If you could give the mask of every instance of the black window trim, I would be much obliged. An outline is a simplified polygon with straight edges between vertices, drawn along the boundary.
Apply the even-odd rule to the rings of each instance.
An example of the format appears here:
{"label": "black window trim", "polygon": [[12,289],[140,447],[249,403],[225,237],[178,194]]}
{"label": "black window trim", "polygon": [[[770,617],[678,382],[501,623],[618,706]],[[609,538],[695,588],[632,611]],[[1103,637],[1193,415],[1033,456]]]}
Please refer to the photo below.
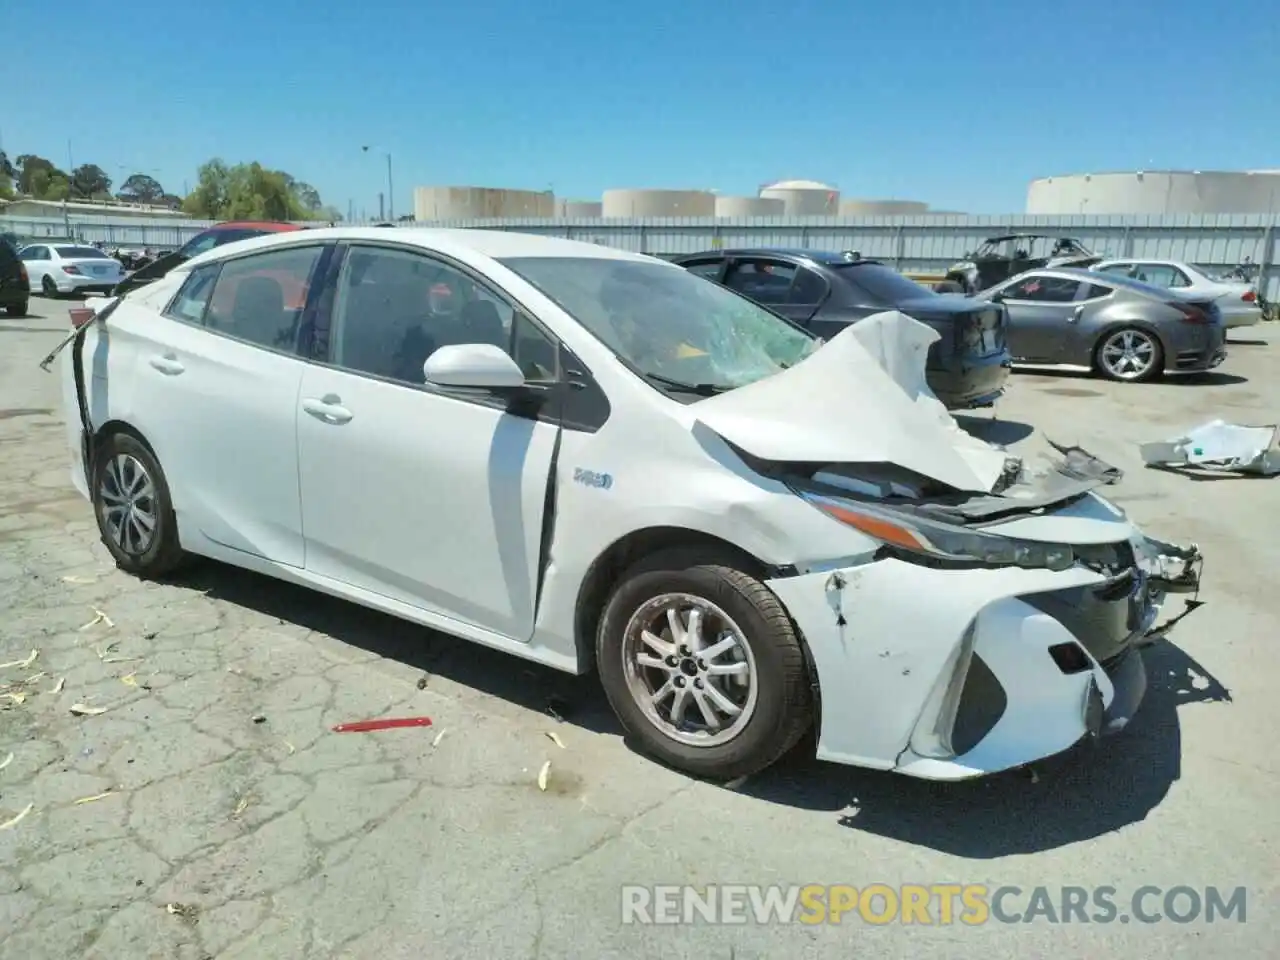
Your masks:
{"label": "black window trim", "polygon": [[[607,395],[586,364],[518,298],[473,267],[441,251],[395,240],[357,238],[334,240],[335,252],[322,283],[323,291],[317,298],[317,307],[312,320],[312,333],[318,340],[320,327],[324,329],[324,357],[313,351],[305,358],[309,363],[341,373],[433,396],[487,407],[581,432],[595,432],[607,421],[611,411]],[[352,249],[385,249],[418,256],[455,270],[513,309],[513,327],[519,315],[550,341],[557,354],[557,380],[534,382],[546,388],[547,399],[533,408],[504,392],[477,388],[448,387],[429,383],[416,384],[338,365],[332,362],[332,334],[339,283],[343,275],[346,258]],[[598,413],[579,419],[562,414],[570,391],[596,394],[604,400]],[[320,296],[325,298],[325,307],[319,308]]]}
{"label": "black window trim", "polygon": [[[307,329],[307,318],[312,314],[325,278],[327,261],[333,256],[334,243],[330,240],[316,240],[310,240],[241,253],[202,264],[188,271],[187,276],[160,312],[166,319],[183,324],[220,338],[293,359],[308,361],[308,350],[304,350],[302,332]],[[229,263],[305,247],[318,247],[321,253],[312,268],[312,273],[308,280],[307,298],[300,316],[292,350],[271,346],[236,336],[228,332],[208,326],[205,321],[224,267]],[[218,272],[213,291],[198,324],[173,314],[173,308],[178,298],[195,273],[209,267],[216,267]]]}
{"label": "black window trim", "polygon": [[[1075,278],[1060,277],[1049,274],[1037,274],[1030,277],[1015,278],[999,291],[1003,299],[1013,301],[1017,303],[1029,303],[1047,305],[1063,305],[1077,302],[1081,292],[1081,284],[1085,281]],[[1009,291],[1032,279],[1049,280],[1061,280],[1077,283],[1076,290],[1071,299],[1065,300],[1053,300],[1031,299],[1024,297],[1010,296]]]}

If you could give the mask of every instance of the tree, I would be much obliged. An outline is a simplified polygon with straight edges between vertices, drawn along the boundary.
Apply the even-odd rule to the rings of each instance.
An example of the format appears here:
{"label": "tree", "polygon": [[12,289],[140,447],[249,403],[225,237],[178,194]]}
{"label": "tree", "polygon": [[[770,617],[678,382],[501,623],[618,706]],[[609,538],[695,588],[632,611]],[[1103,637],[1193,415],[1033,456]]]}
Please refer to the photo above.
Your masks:
{"label": "tree", "polygon": [[63,199],[65,195],[58,197],[47,197],[47,190],[58,180],[69,181],[69,176],[50,161],[37,155],[25,154],[18,156],[16,163],[18,170],[17,187],[19,192],[40,199]]}
{"label": "tree", "polygon": [[14,197],[14,181],[17,175],[17,171],[5,152],[0,150],[0,199],[8,200]]}
{"label": "tree", "polygon": [[72,197],[81,198],[110,197],[111,180],[103,170],[95,164],[84,164],[75,168],[70,179]]}
{"label": "tree", "polygon": [[256,162],[229,166],[223,160],[215,158],[200,166],[196,188],[183,200],[183,209],[192,216],[207,219],[279,220],[284,221],[313,219],[322,207],[318,193],[312,188],[297,181],[287,173],[269,169]]}
{"label": "tree", "polygon": [[116,196],[122,201],[147,204],[153,204],[161,202],[166,194],[161,184],[151,176],[141,173],[134,173],[125,180]]}

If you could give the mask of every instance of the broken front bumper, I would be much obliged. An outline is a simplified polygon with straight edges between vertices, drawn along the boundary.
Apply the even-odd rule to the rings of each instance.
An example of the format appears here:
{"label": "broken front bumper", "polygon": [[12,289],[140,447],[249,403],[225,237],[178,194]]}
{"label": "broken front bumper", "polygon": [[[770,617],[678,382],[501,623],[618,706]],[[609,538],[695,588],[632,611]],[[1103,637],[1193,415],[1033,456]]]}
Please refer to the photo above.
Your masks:
{"label": "broken front bumper", "polygon": [[941,780],[964,779],[1014,768],[1064,751],[1084,739],[1124,728],[1136,711],[1145,693],[1146,676],[1139,647],[1151,635],[1166,591],[1195,588],[1198,553],[1152,542],[1150,548],[1133,544],[1136,563],[1118,575],[1106,576],[1080,565],[1065,571],[1021,569],[936,569],[894,559],[768,581],[804,634],[813,658],[820,694],[818,758]]}

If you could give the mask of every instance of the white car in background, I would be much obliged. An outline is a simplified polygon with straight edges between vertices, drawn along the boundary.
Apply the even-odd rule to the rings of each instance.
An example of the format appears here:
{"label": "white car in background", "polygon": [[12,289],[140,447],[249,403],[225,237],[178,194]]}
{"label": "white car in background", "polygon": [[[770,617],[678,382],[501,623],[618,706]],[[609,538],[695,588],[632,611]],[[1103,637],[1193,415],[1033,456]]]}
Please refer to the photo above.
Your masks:
{"label": "white car in background", "polygon": [[1222,280],[1210,277],[1201,270],[1183,262],[1167,260],[1125,259],[1103,261],[1091,267],[1093,271],[1120,275],[1197,299],[1214,299],[1222,313],[1224,326],[1228,329],[1253,325],[1261,321],[1262,315],[1254,286],[1248,282]]}
{"label": "white car in background", "polygon": [[91,246],[60,243],[37,243],[24,246],[18,255],[26,266],[32,291],[38,291],[47,297],[76,293],[107,293],[125,277],[120,262],[106,253]]}
{"label": "white car in background", "polygon": [[817,723],[819,758],[933,779],[962,779],[1023,765],[1127,724],[1145,691],[1143,656],[1164,593],[1197,584],[1199,552],[1149,540],[1094,490],[1116,476],[1082,451],[1037,470],[964,433],[925,387],[924,358],[937,333],[899,312],[869,316],[825,343],[753,302],[670,263],[597,245],[506,231],[337,228],[293,232],[232,243],[196,257],[150,285],[98,304],[61,353],[74,484],[93,503],[102,539],[122,570],[159,578],[194,553],[309,587],[570,672],[596,671],[625,732],[650,755],[693,775],[732,779],[771,765]]}

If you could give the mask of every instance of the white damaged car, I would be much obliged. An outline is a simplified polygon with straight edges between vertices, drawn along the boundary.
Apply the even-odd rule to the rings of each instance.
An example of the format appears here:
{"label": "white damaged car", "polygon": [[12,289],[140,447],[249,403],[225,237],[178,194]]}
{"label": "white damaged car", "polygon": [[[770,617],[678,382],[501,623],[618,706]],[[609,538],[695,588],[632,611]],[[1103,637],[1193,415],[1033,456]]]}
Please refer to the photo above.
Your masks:
{"label": "white damaged car", "polygon": [[104,542],[124,571],[159,578],[195,554],[294,582],[570,672],[596,671],[626,733],[650,755],[694,775],[732,779],[767,767],[816,723],[819,758],[935,779],[960,779],[1021,766],[1128,723],[1146,688],[1140,647],[1151,638],[1163,594],[1197,588],[1199,552],[1149,540],[1095,490],[1117,474],[1079,449],[1037,469],[965,434],[924,387],[924,356],[935,332],[899,313],[869,317],[825,344],[764,308],[669,263],[600,246],[510,232],[333,228],[277,235],[226,245],[121,298],[95,302],[61,354],[75,485],[93,502]]}

